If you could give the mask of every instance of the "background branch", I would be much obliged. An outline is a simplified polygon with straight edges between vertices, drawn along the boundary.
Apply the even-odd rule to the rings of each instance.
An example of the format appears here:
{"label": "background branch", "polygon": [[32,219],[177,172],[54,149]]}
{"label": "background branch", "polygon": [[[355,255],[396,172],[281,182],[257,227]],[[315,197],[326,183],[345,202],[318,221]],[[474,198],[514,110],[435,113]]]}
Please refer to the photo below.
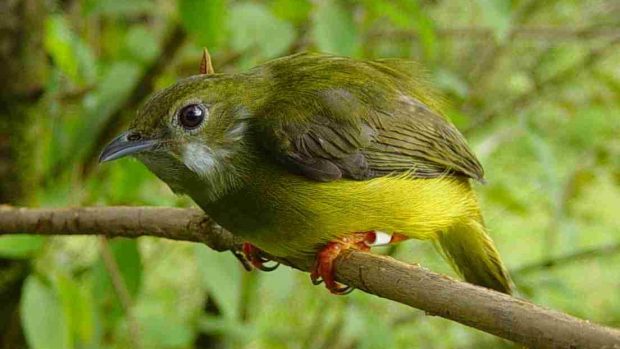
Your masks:
{"label": "background branch", "polygon": [[[443,317],[531,347],[542,348],[575,348],[612,347],[620,345],[620,331],[581,320],[559,312],[546,309],[516,298],[456,280],[427,270],[419,266],[406,264],[388,257],[352,251],[338,258],[336,262],[336,276],[337,280],[369,293],[423,310],[429,314]],[[5,206],[0,208],[0,234],[81,235],[99,234],[114,237],[120,236],[134,238],[146,235],[178,240],[201,242],[218,251],[239,249],[241,241],[219,226],[197,209],[126,207],[79,208],[59,209],[38,209],[14,208]],[[304,271],[309,271],[313,263],[312,259],[302,260],[286,260],[275,258],[282,263]]]}
{"label": "background branch", "polygon": [[130,336],[129,340],[134,348],[138,349],[142,348],[140,337],[140,328],[133,312],[133,301],[119,269],[119,267],[109,245],[107,236],[100,236],[100,251],[103,262],[110,279],[127,319]]}
{"label": "background branch", "polygon": [[[515,39],[519,39],[543,41],[556,41],[563,40],[568,41],[597,39],[615,37],[620,34],[620,30],[616,27],[592,27],[581,28],[550,26],[520,26],[511,30],[511,34]],[[488,28],[474,26],[470,27],[438,28],[435,35],[445,38],[480,40],[495,40],[494,31]],[[368,40],[375,41],[387,38],[391,40],[415,40],[419,38],[419,34],[415,31],[409,30],[376,30],[368,32]]]}
{"label": "background branch", "polygon": [[565,265],[576,262],[598,257],[606,256],[620,253],[620,242],[600,247],[581,250],[568,254],[560,256],[554,258],[550,258],[537,262],[525,265],[512,271],[513,275],[521,275],[554,267],[555,266]]}
{"label": "background branch", "polygon": [[[610,40],[603,45],[589,51],[581,60],[567,68],[547,78],[542,79],[536,74],[532,72],[533,87],[532,89],[489,110],[485,112],[474,120],[471,124],[461,131],[466,134],[480,128],[485,124],[489,123],[507,111],[526,107],[530,102],[548,91],[552,91],[562,84],[578,75],[581,72],[586,71],[597,64],[601,60],[609,53],[613,53],[616,48],[620,43],[620,33],[616,33],[610,36]],[[541,54],[541,58],[549,49]]]}

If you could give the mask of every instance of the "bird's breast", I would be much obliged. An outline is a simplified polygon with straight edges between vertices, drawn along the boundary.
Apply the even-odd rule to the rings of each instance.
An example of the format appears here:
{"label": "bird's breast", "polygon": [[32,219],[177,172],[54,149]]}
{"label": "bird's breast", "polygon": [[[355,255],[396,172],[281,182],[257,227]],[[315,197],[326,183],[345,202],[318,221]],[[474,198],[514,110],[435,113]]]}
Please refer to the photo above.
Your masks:
{"label": "bird's breast", "polygon": [[330,182],[316,182],[287,172],[276,167],[258,169],[247,184],[215,201],[199,205],[222,226],[268,252],[277,256],[286,257],[315,252],[319,246],[331,240],[353,232],[376,230],[402,233],[414,238],[429,239],[461,218],[478,212],[477,201],[467,180],[459,178],[414,179],[403,177],[381,177],[363,181],[347,180],[342,179]]}

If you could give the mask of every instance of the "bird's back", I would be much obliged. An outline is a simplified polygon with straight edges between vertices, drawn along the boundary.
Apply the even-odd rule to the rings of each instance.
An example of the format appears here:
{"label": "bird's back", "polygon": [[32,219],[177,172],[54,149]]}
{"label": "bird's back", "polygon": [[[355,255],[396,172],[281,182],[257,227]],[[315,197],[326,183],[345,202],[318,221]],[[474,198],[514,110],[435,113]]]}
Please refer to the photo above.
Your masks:
{"label": "bird's back", "polygon": [[426,82],[424,72],[413,62],[393,59],[363,61],[340,57],[312,54],[301,54],[275,60],[257,68],[254,73],[264,77],[266,96],[254,110],[255,118],[252,127],[257,147],[270,154],[272,158],[291,171],[319,181],[329,181],[344,177],[361,180],[397,173],[408,173],[414,178],[434,178],[448,174],[483,180],[482,167],[467,145],[466,141],[454,126],[442,116],[436,95]]}

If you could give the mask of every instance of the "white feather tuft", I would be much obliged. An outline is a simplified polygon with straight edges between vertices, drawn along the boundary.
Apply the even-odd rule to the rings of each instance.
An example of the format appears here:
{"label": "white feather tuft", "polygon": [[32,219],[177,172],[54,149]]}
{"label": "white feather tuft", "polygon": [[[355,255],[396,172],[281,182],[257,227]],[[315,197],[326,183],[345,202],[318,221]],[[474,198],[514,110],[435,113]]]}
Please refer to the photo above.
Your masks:
{"label": "white feather tuft", "polygon": [[193,142],[186,145],[183,152],[183,162],[189,169],[201,177],[206,177],[217,169],[217,161],[216,156],[211,149],[212,148],[198,142]]}

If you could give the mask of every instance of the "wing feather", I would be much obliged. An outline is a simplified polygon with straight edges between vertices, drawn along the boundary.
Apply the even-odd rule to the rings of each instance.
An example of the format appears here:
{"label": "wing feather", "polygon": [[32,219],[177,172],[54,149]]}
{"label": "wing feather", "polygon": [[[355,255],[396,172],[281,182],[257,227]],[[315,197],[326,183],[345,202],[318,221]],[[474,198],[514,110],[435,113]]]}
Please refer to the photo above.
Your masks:
{"label": "wing feather", "polygon": [[[397,173],[406,173],[415,178],[430,178],[448,175],[464,176],[483,181],[484,173],[482,167],[469,148],[464,138],[452,124],[415,97],[416,93],[407,93],[403,86],[408,84],[400,80],[396,82],[397,90],[392,92],[390,100],[367,97],[372,91],[372,79],[368,79],[363,88],[359,86],[329,86],[333,79],[316,84],[315,90],[303,91],[304,99],[292,99],[283,104],[282,96],[273,96],[279,103],[269,106],[267,116],[271,120],[256,127],[257,141],[273,158],[291,171],[317,181],[330,181],[345,178],[360,180]],[[367,78],[360,74],[374,68],[376,74],[392,74],[385,79],[407,79],[403,72],[376,60],[363,69],[355,67],[358,80]],[[344,59],[326,57],[321,64],[339,64],[337,72],[344,74],[349,67]],[[310,56],[298,56],[305,62],[299,72],[313,71],[317,75],[322,71],[308,66],[315,63]],[[308,75],[305,79],[316,79],[315,75]],[[280,114],[273,117],[274,110]]]}

